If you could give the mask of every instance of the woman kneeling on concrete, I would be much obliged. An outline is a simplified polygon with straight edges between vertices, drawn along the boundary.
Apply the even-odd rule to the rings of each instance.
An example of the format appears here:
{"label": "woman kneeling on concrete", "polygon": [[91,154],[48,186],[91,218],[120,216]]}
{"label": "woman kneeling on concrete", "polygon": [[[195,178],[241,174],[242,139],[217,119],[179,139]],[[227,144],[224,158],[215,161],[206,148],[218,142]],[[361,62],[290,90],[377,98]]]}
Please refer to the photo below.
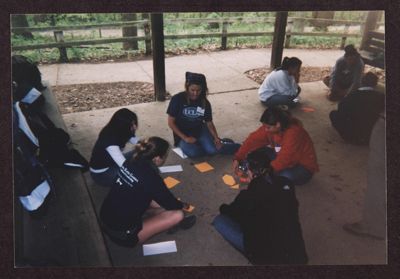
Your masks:
{"label": "woman kneeling on concrete", "polygon": [[168,118],[168,126],[172,129],[174,138],[174,145],[179,146],[186,155],[190,157],[199,157],[205,155],[212,155],[217,153],[226,154],[234,154],[241,145],[228,141],[220,140],[216,129],[212,120],[212,110],[211,105],[206,96],[208,91],[205,76],[202,74],[186,72],[185,91],[177,94],[172,97],[167,110]]}
{"label": "woman kneeling on concrete", "polygon": [[109,186],[114,183],[119,169],[127,158],[132,157],[132,151],[124,154],[121,151],[129,140],[133,145],[137,142],[137,138],[135,137],[135,133],[138,127],[138,122],[137,115],[133,112],[125,108],[123,108],[114,113],[110,121],[101,131],[93,149],[90,164],[90,175],[97,184],[105,186]]}
{"label": "woman kneeling on concrete", "polygon": [[284,177],[273,176],[273,170],[266,150],[261,148],[252,152],[247,156],[248,174],[251,181],[247,189],[241,191],[231,204],[221,204],[220,209],[220,214],[214,219],[213,224],[217,231],[232,245],[241,252],[254,264],[306,264],[308,260],[298,216],[298,203],[295,194],[295,190],[290,180]]}
{"label": "woman kneeling on concrete", "polygon": [[288,111],[284,111],[277,107],[274,107],[266,109],[261,117],[262,126],[255,131],[251,133],[234,156],[233,167],[236,173],[245,159],[248,153],[261,147],[266,148],[273,169],[277,176],[283,176],[289,179],[296,185],[301,185],[306,183],[312,178],[313,174],[319,170],[313,143],[309,135],[303,127],[301,121],[291,116]]}
{"label": "woman kneeling on concrete", "polygon": [[189,205],[176,199],[164,183],[159,174],[158,167],[164,163],[167,157],[169,148],[169,143],[162,138],[154,137],[148,139],[139,141],[135,148],[133,157],[125,161],[119,170],[116,181],[110,190],[102,205],[100,212],[100,218],[102,222],[103,229],[112,240],[117,243],[124,246],[134,246],[137,242],[142,243],[154,235],[173,227],[187,229],[194,225],[197,218],[193,215],[184,218],[183,208],[188,208]]}
{"label": "woman kneeling on concrete", "polygon": [[285,57],[282,62],[281,66],[273,71],[267,76],[258,90],[259,98],[262,103],[268,107],[280,106],[286,109],[289,108],[293,108],[299,100],[298,97],[300,93],[301,89],[298,85],[300,76],[300,70],[302,63],[302,61],[296,57],[290,57],[292,58]]}

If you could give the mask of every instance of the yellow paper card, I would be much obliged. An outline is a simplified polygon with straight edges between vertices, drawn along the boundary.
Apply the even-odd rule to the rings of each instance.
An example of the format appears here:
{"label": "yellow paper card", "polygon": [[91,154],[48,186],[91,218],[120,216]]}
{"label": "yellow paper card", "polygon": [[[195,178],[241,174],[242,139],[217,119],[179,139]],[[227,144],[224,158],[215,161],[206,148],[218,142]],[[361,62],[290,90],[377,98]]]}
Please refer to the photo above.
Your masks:
{"label": "yellow paper card", "polygon": [[230,185],[228,186],[232,186],[236,184],[236,182],[233,176],[229,175],[228,176],[227,174],[222,177],[222,178],[225,184]]}
{"label": "yellow paper card", "polygon": [[195,209],[195,207],[191,205],[190,205],[188,209],[183,208],[183,210],[190,213],[191,212]]}
{"label": "yellow paper card", "polygon": [[199,170],[201,172],[206,172],[214,169],[211,165],[206,162],[201,163],[193,165],[198,169],[196,170]]}
{"label": "yellow paper card", "polygon": [[230,187],[232,189],[239,189],[239,184],[236,184]]}
{"label": "yellow paper card", "polygon": [[165,183],[168,189],[170,189],[176,186],[176,185],[180,183],[181,182],[169,176],[164,179],[164,183]]}

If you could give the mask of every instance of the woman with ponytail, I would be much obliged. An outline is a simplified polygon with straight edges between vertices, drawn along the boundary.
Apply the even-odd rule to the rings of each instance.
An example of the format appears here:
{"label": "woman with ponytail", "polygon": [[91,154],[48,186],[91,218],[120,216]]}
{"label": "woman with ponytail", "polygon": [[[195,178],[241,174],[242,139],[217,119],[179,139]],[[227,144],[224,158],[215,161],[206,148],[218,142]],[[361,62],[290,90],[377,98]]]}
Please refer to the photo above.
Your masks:
{"label": "woman with ponytail", "polygon": [[298,85],[300,76],[300,70],[302,63],[302,61],[296,57],[285,57],[282,62],[281,66],[270,73],[263,82],[258,91],[260,101],[268,107],[281,106],[285,108],[285,109],[294,107],[298,101],[298,96],[300,93],[301,89]]}
{"label": "woman with ponytail", "polygon": [[138,127],[138,122],[137,115],[133,112],[125,108],[123,108],[115,112],[109,122],[101,131],[93,149],[90,162],[90,175],[97,184],[105,186],[109,186],[113,184],[120,166],[123,164],[127,157],[131,156],[133,152],[129,152],[123,155],[122,150],[128,141],[134,144],[137,142],[137,138],[135,137],[135,133]]}
{"label": "woman with ponytail", "polygon": [[248,175],[251,181],[247,188],[239,193],[232,203],[220,205],[220,214],[213,220],[213,225],[220,234],[233,246],[242,253],[254,264],[306,264],[308,260],[298,216],[298,203],[293,185],[286,177],[273,176],[273,169],[266,149],[262,148],[251,152],[246,156]]}
{"label": "woman with ponytail", "polygon": [[173,227],[187,229],[194,225],[196,220],[194,215],[184,218],[183,208],[188,208],[189,205],[176,199],[164,183],[159,174],[158,167],[164,163],[167,157],[169,148],[169,143],[163,139],[158,137],[151,137],[147,139],[139,141],[135,148],[133,156],[125,161],[119,170],[113,186],[103,203],[100,212],[100,218],[102,222],[103,229],[110,238],[115,242],[124,246],[134,246],[137,242],[142,243],[154,235]]}

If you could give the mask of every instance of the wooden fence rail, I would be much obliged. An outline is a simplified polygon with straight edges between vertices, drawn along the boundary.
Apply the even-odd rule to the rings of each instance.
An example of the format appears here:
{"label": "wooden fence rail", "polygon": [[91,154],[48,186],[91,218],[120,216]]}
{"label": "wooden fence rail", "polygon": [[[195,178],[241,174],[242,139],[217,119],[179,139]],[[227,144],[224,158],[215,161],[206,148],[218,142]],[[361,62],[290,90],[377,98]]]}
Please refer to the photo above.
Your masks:
{"label": "wooden fence rail", "polygon": [[[65,48],[74,46],[106,44],[130,41],[146,41],[146,54],[151,54],[150,43],[151,39],[150,28],[150,19],[111,23],[82,25],[80,26],[62,26],[40,27],[28,27],[30,28],[20,27],[11,29],[12,32],[17,31],[42,32],[53,31],[56,42],[24,45],[12,45],[12,51],[32,50],[50,48],[59,48],[60,52],[60,60],[66,62],[67,60]],[[290,41],[293,36],[310,36],[337,37],[341,37],[341,47],[344,47],[347,37],[361,37],[360,33],[348,33],[349,26],[354,25],[361,25],[365,23],[361,21],[338,20],[316,19],[308,18],[290,17],[288,20],[288,26],[286,32],[285,47],[290,48]],[[215,32],[191,34],[166,34],[163,39],[182,39],[205,38],[221,38],[221,48],[226,50],[227,41],[227,37],[272,36],[274,32],[228,32],[228,28],[229,24],[237,22],[252,23],[269,23],[274,24],[275,17],[252,18],[238,17],[231,17],[229,18],[207,19],[198,18],[184,19],[173,19],[165,20],[166,24],[183,23],[217,23],[221,25],[220,32]],[[145,36],[91,39],[89,40],[83,40],[65,41],[63,37],[63,31],[78,30],[98,29],[101,35],[101,29],[117,27],[121,28],[128,26],[139,26],[144,30]],[[326,22],[332,25],[345,25],[345,33],[311,32],[292,32],[294,21],[302,21],[314,23],[317,22]],[[382,25],[382,22],[377,25]]]}

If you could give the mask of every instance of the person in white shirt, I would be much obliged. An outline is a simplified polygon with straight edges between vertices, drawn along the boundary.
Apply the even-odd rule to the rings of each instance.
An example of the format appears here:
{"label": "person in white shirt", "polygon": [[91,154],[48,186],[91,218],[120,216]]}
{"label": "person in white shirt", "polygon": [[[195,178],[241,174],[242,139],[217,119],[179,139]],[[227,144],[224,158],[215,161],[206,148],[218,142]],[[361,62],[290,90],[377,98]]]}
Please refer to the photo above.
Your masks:
{"label": "person in white shirt", "polygon": [[279,106],[282,108],[293,108],[298,101],[298,97],[300,93],[301,89],[298,85],[300,74],[300,70],[302,63],[302,61],[296,57],[285,57],[282,62],[281,66],[270,73],[263,82],[258,91],[260,101],[266,106],[269,107]]}
{"label": "person in white shirt", "polygon": [[115,112],[110,121],[101,131],[93,149],[91,159],[89,164],[90,166],[90,172],[91,176],[96,183],[105,186],[113,185],[119,169],[125,161],[128,158],[132,157],[133,151],[124,154],[122,151],[128,141],[135,145],[138,141],[138,138],[134,135],[138,127],[138,122],[137,115],[133,112],[125,108],[123,108]]}

